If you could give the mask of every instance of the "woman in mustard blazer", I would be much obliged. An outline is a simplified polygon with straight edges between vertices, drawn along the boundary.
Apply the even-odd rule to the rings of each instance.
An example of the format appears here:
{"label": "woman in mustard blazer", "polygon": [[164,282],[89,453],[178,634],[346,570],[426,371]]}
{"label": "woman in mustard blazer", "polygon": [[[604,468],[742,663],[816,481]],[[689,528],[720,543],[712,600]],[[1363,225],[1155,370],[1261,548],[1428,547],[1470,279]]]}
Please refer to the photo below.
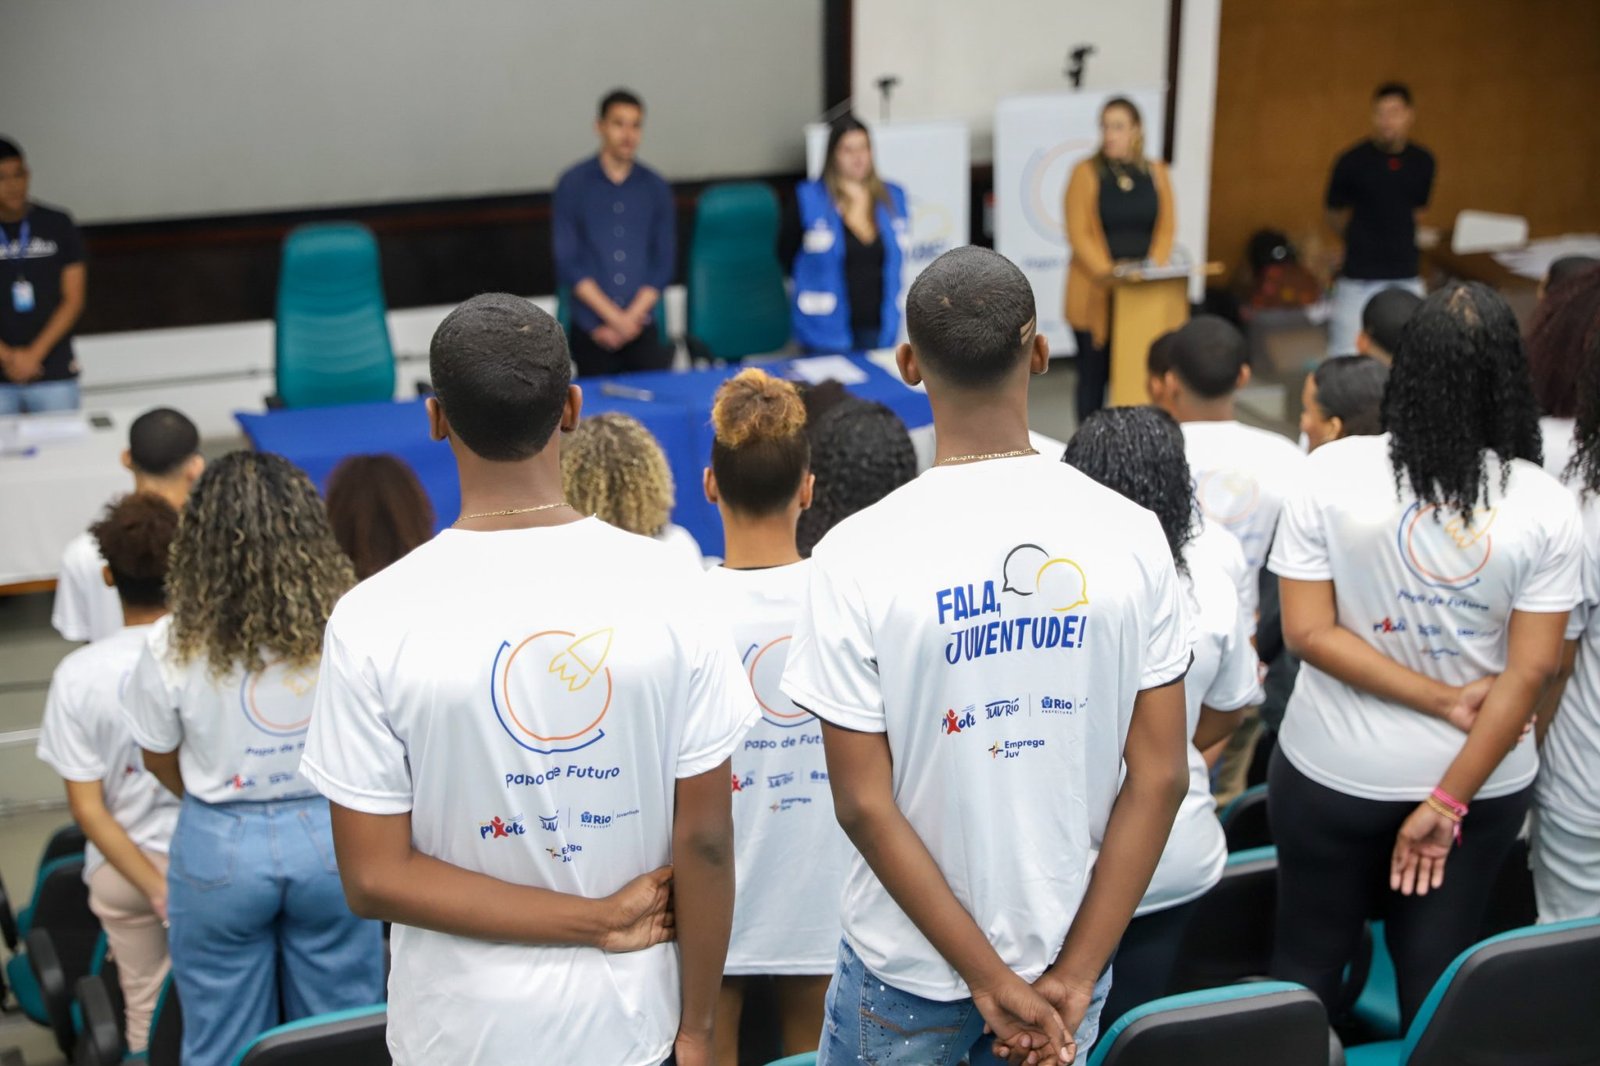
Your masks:
{"label": "woman in mustard blazer", "polygon": [[1166,164],[1145,159],[1141,115],[1132,101],[1117,96],[1103,106],[1100,119],[1102,140],[1099,152],[1077,164],[1070,177],[1065,198],[1066,229],[1071,255],[1067,278],[1065,316],[1077,340],[1077,412],[1079,423],[1104,404],[1109,375],[1109,314],[1111,273],[1118,263],[1150,261],[1163,266],[1170,260],[1175,224],[1173,197]]}

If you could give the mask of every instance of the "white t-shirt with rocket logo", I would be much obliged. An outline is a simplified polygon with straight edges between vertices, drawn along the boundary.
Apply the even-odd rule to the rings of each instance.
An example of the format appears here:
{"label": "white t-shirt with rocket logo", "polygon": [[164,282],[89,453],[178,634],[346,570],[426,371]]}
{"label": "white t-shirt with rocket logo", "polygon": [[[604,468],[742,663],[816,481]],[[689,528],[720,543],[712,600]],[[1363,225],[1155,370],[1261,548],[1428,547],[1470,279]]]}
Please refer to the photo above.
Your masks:
{"label": "white t-shirt with rocket logo", "polygon": [[1219,524],[1238,539],[1251,570],[1259,570],[1267,558],[1283,501],[1297,486],[1306,457],[1293,442],[1279,434],[1230,420],[1182,423],[1187,458],[1195,485],[1195,498],[1206,520]]}
{"label": "white t-shirt with rocket logo", "polygon": [[[896,802],[937,861],[947,882],[1011,969],[1031,981],[1055,959],[1081,899],[1119,784],[1123,750],[1136,694],[1180,678],[1188,667],[1193,636],[1185,596],[1155,516],[1059,461],[1032,456],[934,469],[833,529],[814,552],[807,607],[796,628],[782,689],[795,702],[843,729],[888,734]],[[870,971],[897,988],[943,1002],[967,997],[965,983],[899,908],[862,858],[854,855],[843,903],[844,935]]]}
{"label": "white t-shirt with rocket logo", "polygon": [[[758,714],[726,621],[706,609],[704,575],[676,549],[589,519],[561,526],[489,533],[448,530],[345,595],[330,619],[303,773],[335,804],[370,814],[410,813],[414,845],[426,855],[510,882],[594,898],[610,895],[633,878],[670,862],[676,781],[714,770],[730,756]],[[674,943],[622,955],[586,948],[491,943],[398,924],[394,927],[388,1043],[398,1066],[440,1063],[606,1062],[624,1066],[656,1066],[669,1055],[681,1013],[678,950]]]}

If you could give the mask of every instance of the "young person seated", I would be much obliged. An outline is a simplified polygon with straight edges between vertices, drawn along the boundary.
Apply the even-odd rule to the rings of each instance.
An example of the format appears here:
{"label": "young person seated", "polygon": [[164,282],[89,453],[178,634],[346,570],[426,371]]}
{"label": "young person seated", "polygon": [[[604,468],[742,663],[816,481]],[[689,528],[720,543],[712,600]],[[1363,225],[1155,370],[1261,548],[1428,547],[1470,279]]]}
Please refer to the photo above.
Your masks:
{"label": "young person seated", "polygon": [[583,420],[563,447],[561,461],[564,496],[575,509],[625,531],[661,541],[696,563],[701,563],[702,552],[691,532],[670,521],[676,498],[674,481],[665,453],[648,429],[631,416],[618,413],[606,413]]}
{"label": "young person seated", "polygon": [[364,580],[399,559],[434,535],[434,512],[430,501],[408,464],[390,455],[356,455],[343,460],[330,475],[325,499],[329,522],[338,543],[351,560],[358,580]]}

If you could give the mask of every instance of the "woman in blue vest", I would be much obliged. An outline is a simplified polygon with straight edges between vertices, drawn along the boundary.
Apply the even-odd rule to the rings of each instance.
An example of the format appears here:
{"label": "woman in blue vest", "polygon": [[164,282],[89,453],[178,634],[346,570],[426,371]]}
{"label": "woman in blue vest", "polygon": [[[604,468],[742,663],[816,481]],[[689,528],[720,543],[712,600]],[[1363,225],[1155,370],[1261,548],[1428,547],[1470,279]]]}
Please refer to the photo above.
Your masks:
{"label": "woman in blue vest", "polygon": [[897,343],[901,319],[902,266],[908,214],[904,190],[882,180],[874,169],[871,144],[866,126],[847,115],[833,123],[821,179],[804,182],[796,187],[799,238],[793,256],[793,331],[800,346],[808,351],[833,353],[885,348]]}

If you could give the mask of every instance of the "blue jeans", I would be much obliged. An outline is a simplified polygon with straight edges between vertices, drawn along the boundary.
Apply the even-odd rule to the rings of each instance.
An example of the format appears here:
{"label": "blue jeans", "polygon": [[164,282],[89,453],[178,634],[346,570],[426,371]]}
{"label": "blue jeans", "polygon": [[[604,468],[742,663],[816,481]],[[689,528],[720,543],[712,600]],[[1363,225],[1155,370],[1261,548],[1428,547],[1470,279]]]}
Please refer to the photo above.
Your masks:
{"label": "blue jeans", "polygon": [[0,415],[76,410],[80,407],[79,384],[75,378],[21,385],[0,382]]}
{"label": "blue jeans", "polygon": [[252,1038],[283,1021],[381,1002],[384,998],[381,924],[356,918],[346,904],[336,866],[327,800],[316,797],[298,800],[211,805],[186,797],[172,842],[169,872],[169,947],[184,1020],[182,1060],[186,1066],[227,1066]]}
{"label": "blue jeans", "polygon": [[[818,1066],[954,1066],[966,1060],[973,1066],[989,1066],[1000,1061],[991,1052],[994,1037],[983,1034],[984,1020],[970,998],[947,1002],[929,1000],[892,987],[869,972],[847,942],[841,941],[836,971],[828,989]],[[1090,1006],[1076,1034],[1078,1063],[1087,1062],[1088,1051],[1098,1036],[1100,1015],[1111,986],[1111,967],[1107,967],[1096,985]]]}
{"label": "blue jeans", "polygon": [[1356,338],[1362,327],[1363,314],[1367,301],[1379,292],[1392,288],[1400,288],[1414,293],[1420,297],[1427,295],[1422,278],[1378,280],[1365,280],[1340,277],[1335,280],[1331,294],[1331,312],[1328,324],[1328,356],[1342,356],[1356,354]]}

